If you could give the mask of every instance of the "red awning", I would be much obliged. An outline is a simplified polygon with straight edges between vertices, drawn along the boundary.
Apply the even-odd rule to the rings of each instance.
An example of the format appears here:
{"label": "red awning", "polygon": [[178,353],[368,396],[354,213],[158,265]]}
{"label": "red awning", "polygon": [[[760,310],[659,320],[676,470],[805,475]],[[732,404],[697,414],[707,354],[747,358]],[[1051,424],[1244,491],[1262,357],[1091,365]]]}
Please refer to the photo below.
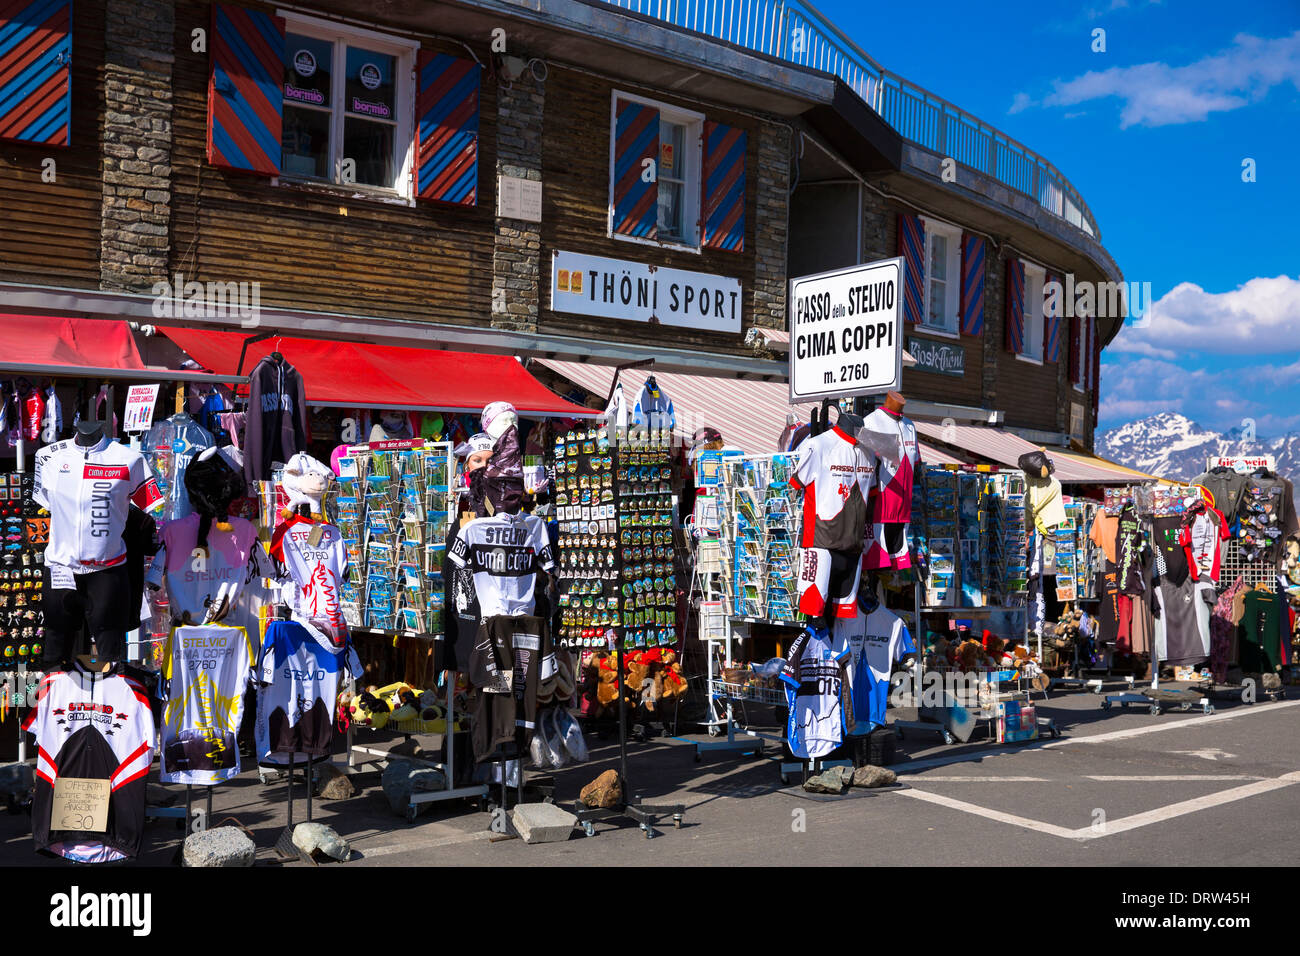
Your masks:
{"label": "red awning", "polygon": [[0,317],[0,369],[14,373],[37,375],[76,375],[109,370],[137,372],[146,371],[126,321],[2,313]]}
{"label": "red awning", "polygon": [[[477,413],[492,401],[509,401],[521,415],[532,417],[592,417],[600,413],[561,399],[530,375],[514,357],[303,338],[275,336],[249,345],[243,362],[243,374],[247,376],[260,360],[276,350],[303,375],[306,399],[311,405]],[[252,334],[160,326],[159,330],[201,365],[221,374],[235,373],[244,343]]]}

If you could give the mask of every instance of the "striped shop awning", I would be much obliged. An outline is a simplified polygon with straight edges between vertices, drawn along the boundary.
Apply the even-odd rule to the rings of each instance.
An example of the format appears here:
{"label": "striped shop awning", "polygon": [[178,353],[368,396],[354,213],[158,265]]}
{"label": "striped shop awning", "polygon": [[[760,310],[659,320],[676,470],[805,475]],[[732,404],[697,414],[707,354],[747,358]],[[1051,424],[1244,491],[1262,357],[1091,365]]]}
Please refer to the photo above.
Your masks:
{"label": "striped shop awning", "polygon": [[[778,451],[778,441],[792,412],[799,420],[807,421],[816,404],[789,405],[789,383],[743,380],[632,369],[619,377],[627,400],[634,403],[648,374],[652,374],[674,404],[679,432],[688,437],[697,429],[704,426],[716,427],[727,444],[737,446],[750,455]],[[614,367],[538,358],[540,364],[586,390],[602,397],[608,395],[614,376]],[[962,464],[964,460],[922,442],[920,455],[926,464]]]}
{"label": "striped shop awning", "polygon": [[1007,430],[973,425],[917,422],[918,432],[948,447],[959,449],[1000,466],[1016,469],[1018,459],[1025,453],[1042,448],[1053,462],[1057,479],[1064,483],[1127,485],[1161,479],[1100,459],[1095,456],[1051,446],[1039,446]]}

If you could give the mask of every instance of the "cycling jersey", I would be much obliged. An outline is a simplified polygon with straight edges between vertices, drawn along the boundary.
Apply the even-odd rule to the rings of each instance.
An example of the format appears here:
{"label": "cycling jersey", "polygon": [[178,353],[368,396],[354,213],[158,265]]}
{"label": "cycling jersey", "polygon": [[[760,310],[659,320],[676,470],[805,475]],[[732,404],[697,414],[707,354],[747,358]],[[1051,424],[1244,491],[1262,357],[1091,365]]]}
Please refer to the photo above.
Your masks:
{"label": "cycling jersey", "polygon": [[[347,630],[340,602],[340,591],[348,561],[346,548],[339,529],[333,525],[294,515],[275,529],[269,554],[287,568],[290,580],[287,599],[295,620],[322,635],[336,649],[346,644]],[[320,537],[313,543],[313,537],[318,531]]]}
{"label": "cycling jersey", "polygon": [[[148,698],[142,686],[116,669],[106,674],[76,666],[70,670],[50,673],[41,681],[35,705],[22,726],[36,736],[37,749],[36,780],[32,809],[33,836],[37,850],[80,862],[108,862],[138,855],[142,841],[145,815],[146,777],[151,765],[156,737]],[[67,820],[51,820],[55,787],[60,778],[86,778],[111,782],[106,831],[94,834],[69,828]]]}
{"label": "cycling jersey", "polygon": [[94,446],[67,445],[45,459],[41,467],[39,483],[44,504],[51,512],[50,542],[45,554],[46,564],[67,566],[75,573],[85,573],[122,563],[126,558],[126,548],[122,538],[130,503],[147,511],[155,511],[161,506],[162,497],[143,457],[137,452],[104,436]]}
{"label": "cycling jersey", "polygon": [[46,461],[56,453],[74,444],[74,439],[64,439],[46,445],[37,450],[33,458],[34,463],[33,468],[34,480],[32,497],[34,501],[46,510],[50,509],[49,502],[44,492],[42,480],[42,470]]}
{"label": "cycling jersey", "polygon": [[447,556],[457,567],[467,567],[474,573],[474,583],[482,617],[531,615],[535,608],[534,590],[538,569],[553,570],[555,565],[545,523],[538,517],[525,514],[512,515],[502,512],[490,517],[478,518],[461,528]]}
{"label": "cycling jersey", "polygon": [[892,438],[896,435],[897,447],[894,456],[879,456],[876,479],[871,504],[872,523],[908,522],[911,514],[913,479],[920,462],[916,427],[910,420],[881,406],[866,417],[863,428]]}
{"label": "cycling jersey", "polygon": [[851,437],[836,427],[807,439],[798,446],[799,463],[791,480],[793,487],[804,492],[804,508],[801,547],[860,553],[863,547],[867,495],[871,493],[874,466],[870,455]]}
{"label": "cycling jersey", "polygon": [[330,755],[334,718],[334,709],[344,668],[355,675],[360,673],[359,661],[350,645],[338,651],[324,645],[297,621],[272,621],[267,627],[255,670],[258,681],[255,745],[259,763],[288,763],[292,753],[320,757]]}
{"label": "cycling jersey", "polygon": [[826,628],[809,626],[796,638],[787,657],[781,678],[785,684],[788,706],[787,741],[793,757],[811,759],[821,757],[837,748],[849,728],[841,697],[844,690],[842,665],[849,655],[848,648],[835,646],[830,633]]}
{"label": "cycling jersey", "polygon": [[665,430],[675,428],[676,420],[673,402],[651,377],[646,382],[631,413],[632,424],[654,430]]}
{"label": "cycling jersey", "polygon": [[882,605],[868,614],[835,622],[835,645],[847,652],[847,674],[851,689],[855,734],[865,734],[885,723],[885,714],[893,664],[916,651],[911,635],[901,619]]}
{"label": "cycling jersey", "polygon": [[1220,580],[1221,542],[1228,540],[1231,535],[1227,521],[1217,510],[1207,507],[1185,521],[1179,535],[1179,543],[1184,547],[1189,567],[1194,570],[1197,576],[1207,575],[1216,585]]}
{"label": "cycling jersey", "polygon": [[258,531],[253,522],[237,517],[228,518],[231,531],[222,531],[214,526],[209,529],[207,551],[196,554],[199,516],[193,513],[185,518],[168,523],[162,532],[163,544],[153,561],[146,579],[154,589],[165,587],[169,613],[175,622],[183,622],[187,613],[189,623],[199,624],[217,621],[257,631],[256,609],[240,598],[245,586],[258,584],[262,579],[275,577],[276,572],[266,552],[257,539]]}
{"label": "cycling jersey", "polygon": [[159,697],[166,701],[161,723],[161,754],[160,781],[208,786],[238,775],[240,766],[237,736],[243,709],[245,687],[251,676],[254,650],[245,628],[219,625],[175,627],[165,644]]}

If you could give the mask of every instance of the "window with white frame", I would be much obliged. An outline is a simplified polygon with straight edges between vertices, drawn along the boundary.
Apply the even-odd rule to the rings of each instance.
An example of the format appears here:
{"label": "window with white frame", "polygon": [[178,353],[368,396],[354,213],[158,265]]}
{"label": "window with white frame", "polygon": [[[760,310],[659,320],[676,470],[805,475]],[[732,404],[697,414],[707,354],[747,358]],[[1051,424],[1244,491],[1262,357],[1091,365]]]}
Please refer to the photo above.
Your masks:
{"label": "window with white frame", "polygon": [[412,196],[414,61],[418,43],[363,30],[280,12],[286,16],[281,179],[332,184],[351,189],[375,190],[409,200]]}
{"label": "window with white frame", "polygon": [[960,250],[961,228],[940,221],[922,218],[926,247],[925,264],[925,285],[924,328],[955,334],[958,330],[958,313],[960,305]]}
{"label": "window with white frame", "polygon": [[[656,170],[658,204],[656,238],[658,242],[699,248],[701,244],[700,223],[700,209],[704,115],[627,93],[615,92],[614,99],[633,100],[656,109],[659,114],[659,153]],[[615,234],[615,238],[631,241],[650,241]],[[611,156],[610,181],[614,183],[614,157]],[[611,135],[618,136],[615,128]]]}
{"label": "window with white frame", "polygon": [[1043,294],[1044,296],[1045,270],[1041,267],[1025,261],[1024,302],[1024,348],[1021,354],[1025,358],[1042,361],[1044,357],[1044,342],[1045,326]]}

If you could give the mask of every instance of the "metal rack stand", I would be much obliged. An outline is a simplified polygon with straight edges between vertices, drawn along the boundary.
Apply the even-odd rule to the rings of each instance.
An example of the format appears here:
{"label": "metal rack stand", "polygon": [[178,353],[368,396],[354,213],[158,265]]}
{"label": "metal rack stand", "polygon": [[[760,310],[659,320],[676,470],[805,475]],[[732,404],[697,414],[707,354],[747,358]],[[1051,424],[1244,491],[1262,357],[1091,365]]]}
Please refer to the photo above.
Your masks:
{"label": "metal rack stand", "polygon": [[[454,702],[455,680],[449,677],[447,681],[446,728],[445,736],[447,757],[446,764],[424,758],[406,757],[402,759],[440,770],[444,776],[447,785],[441,790],[412,793],[406,812],[407,823],[413,823],[418,813],[418,806],[427,803],[456,799],[464,799],[487,796],[489,784],[481,783],[459,787],[455,786],[455,713]],[[344,771],[350,774],[358,772],[357,768],[389,759],[389,751],[354,744],[356,725],[350,723],[347,731],[346,742],[347,763]],[[408,739],[412,735],[394,727]],[[364,755],[364,759],[358,759],[357,754]],[[505,802],[503,781],[503,807]]]}

